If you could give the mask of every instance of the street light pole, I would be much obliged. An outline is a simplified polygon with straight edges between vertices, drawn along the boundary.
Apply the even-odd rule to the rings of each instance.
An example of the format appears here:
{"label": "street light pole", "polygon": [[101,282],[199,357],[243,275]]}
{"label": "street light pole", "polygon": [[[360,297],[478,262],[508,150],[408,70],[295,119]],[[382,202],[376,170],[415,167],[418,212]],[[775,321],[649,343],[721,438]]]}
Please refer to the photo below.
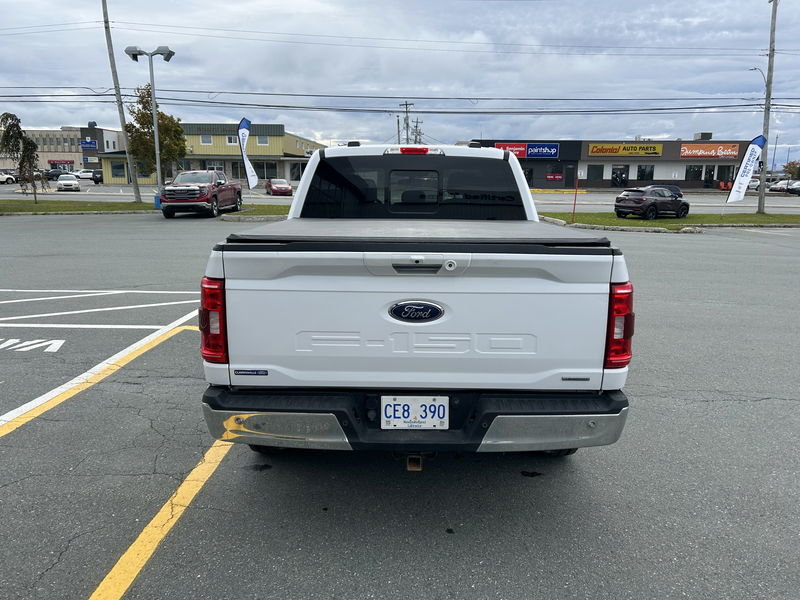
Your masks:
{"label": "street light pole", "polygon": [[160,148],[158,124],[158,113],[156,99],[154,79],[153,56],[157,55],[161,55],[166,63],[176,54],[168,46],[160,46],[151,52],[144,51],[137,47],[130,46],[125,49],[125,53],[129,55],[131,59],[138,63],[138,56],[148,56],[149,66],[151,101],[151,107],[153,123],[154,141],[157,182],[159,193],[162,187],[162,178],[160,156]]}
{"label": "street light pole", "polygon": [[[768,0],[772,5],[770,36],[770,42],[768,58],[768,65],[767,74],[765,78],[765,97],[763,123],[762,134],[766,141],[762,150],[762,161],[763,167],[760,172],[758,203],[757,214],[765,214],[766,173],[768,162],[768,146],[772,89],[775,50],[775,40],[777,9],[779,0]],[[761,69],[755,68],[760,71],[763,76]]]}
{"label": "street light pole", "polygon": [[153,57],[151,52],[148,56],[151,91],[151,106],[153,122],[154,136],[155,155],[157,174],[157,188],[161,193],[162,183],[162,178],[160,156],[160,150],[157,109],[154,79]]}

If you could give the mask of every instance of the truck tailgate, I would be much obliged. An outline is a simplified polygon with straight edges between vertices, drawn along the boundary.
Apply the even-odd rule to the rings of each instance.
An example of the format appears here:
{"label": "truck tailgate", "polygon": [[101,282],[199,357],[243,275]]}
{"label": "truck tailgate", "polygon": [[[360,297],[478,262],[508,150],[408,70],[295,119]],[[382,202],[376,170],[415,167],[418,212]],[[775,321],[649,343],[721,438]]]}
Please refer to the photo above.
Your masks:
{"label": "truck tailgate", "polygon": [[[300,387],[443,388],[570,390],[601,390],[610,285],[615,252],[607,240],[541,223],[402,222],[302,220],[274,224],[247,235],[232,236],[217,248],[224,265],[230,385],[238,386]],[[406,321],[395,307],[403,303],[433,308],[435,320]]]}

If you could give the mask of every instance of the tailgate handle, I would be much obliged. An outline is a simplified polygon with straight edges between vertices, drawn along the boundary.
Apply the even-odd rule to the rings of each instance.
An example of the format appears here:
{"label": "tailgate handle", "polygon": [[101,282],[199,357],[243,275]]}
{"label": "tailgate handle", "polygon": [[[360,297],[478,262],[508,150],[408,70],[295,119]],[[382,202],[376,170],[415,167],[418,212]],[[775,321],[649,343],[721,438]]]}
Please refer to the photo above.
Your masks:
{"label": "tailgate handle", "polygon": [[391,265],[397,274],[437,274],[442,268],[442,264],[397,264],[395,263]]}

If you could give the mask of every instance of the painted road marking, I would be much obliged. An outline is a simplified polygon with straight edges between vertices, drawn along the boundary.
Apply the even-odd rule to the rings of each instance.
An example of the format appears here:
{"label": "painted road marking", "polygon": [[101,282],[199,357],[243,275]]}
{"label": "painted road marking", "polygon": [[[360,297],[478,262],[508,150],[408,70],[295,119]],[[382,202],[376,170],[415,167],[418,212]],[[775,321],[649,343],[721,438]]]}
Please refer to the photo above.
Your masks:
{"label": "painted road marking", "polygon": [[748,231],[749,232],[766,234],[771,235],[787,236],[791,236],[793,234],[779,232],[767,231],[760,230],[754,229],[744,229],[744,231]]}
{"label": "painted road marking", "polygon": [[81,294],[85,293],[90,294],[116,293],[125,294],[199,294],[199,291],[176,291],[154,290],[67,290],[45,289],[18,289],[0,288],[0,292],[23,293],[68,293]]}
{"label": "painted road marking", "polygon": [[0,318],[0,321],[7,321],[34,318],[38,318],[79,314],[86,314],[91,313],[133,309],[175,305],[191,303],[197,304],[197,300],[180,301],[137,305],[132,305],[117,307],[112,307],[61,312],[37,314],[33,315],[26,315]]}
{"label": "painted road marking", "polygon": [[96,293],[75,294],[63,296],[55,296],[35,298],[30,298],[0,301],[0,304],[20,303],[53,300],[70,299],[88,297],[96,297],[120,294],[124,292],[112,291],[108,291],[110,292]]}
{"label": "painted road marking", "polygon": [[44,352],[56,352],[62,347],[66,340],[48,340],[40,339],[29,341],[22,341],[19,339],[8,339],[3,342],[4,338],[0,338],[0,350],[11,350],[19,352],[42,348]]}
{"label": "painted road marking", "polygon": [[232,443],[216,440],[197,465],[125,552],[91,595],[89,600],[116,600],[122,597],[170,531],[208,480],[214,473],[231,448]]}
{"label": "painted road marking", "polygon": [[12,323],[0,323],[0,328],[46,328],[69,329],[118,329],[141,330],[158,330],[164,326],[158,325],[125,325],[103,324],[48,324]]}
{"label": "painted road marking", "polygon": [[61,386],[19,407],[0,416],[0,439],[77,394],[116,372],[139,356],[181,331],[198,329],[194,327],[181,327],[182,324],[196,316],[196,311],[193,311],[129,346]]}

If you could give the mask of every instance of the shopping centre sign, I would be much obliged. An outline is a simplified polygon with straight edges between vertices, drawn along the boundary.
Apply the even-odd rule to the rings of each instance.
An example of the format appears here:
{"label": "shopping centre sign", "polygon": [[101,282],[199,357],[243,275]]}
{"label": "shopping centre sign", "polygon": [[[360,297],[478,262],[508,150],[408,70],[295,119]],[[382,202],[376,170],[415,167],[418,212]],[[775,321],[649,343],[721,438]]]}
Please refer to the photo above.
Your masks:
{"label": "shopping centre sign", "polygon": [[588,156],[662,156],[663,144],[643,143],[589,143]]}
{"label": "shopping centre sign", "polygon": [[736,159],[739,153],[739,144],[681,144],[680,158],[708,158],[717,159],[721,158]]}
{"label": "shopping centre sign", "polygon": [[560,148],[559,143],[495,143],[495,147],[503,150],[507,150],[519,158],[559,158]]}

